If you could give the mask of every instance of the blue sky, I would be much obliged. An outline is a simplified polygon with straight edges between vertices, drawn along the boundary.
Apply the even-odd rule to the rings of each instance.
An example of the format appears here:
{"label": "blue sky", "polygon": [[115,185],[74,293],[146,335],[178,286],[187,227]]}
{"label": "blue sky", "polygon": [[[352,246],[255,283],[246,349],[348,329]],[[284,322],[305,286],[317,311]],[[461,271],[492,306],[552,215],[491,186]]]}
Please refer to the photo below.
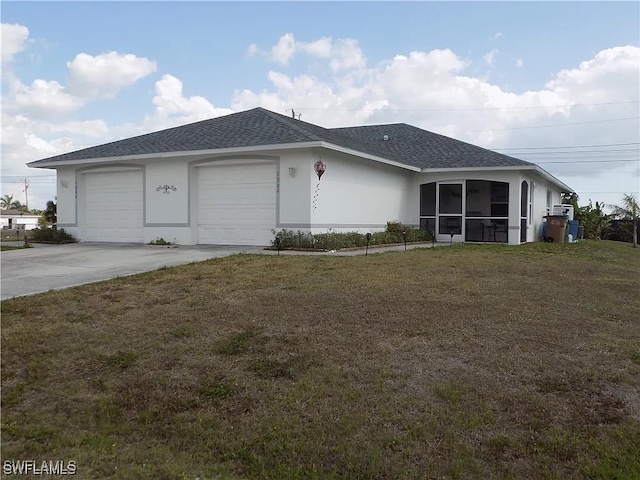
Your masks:
{"label": "blue sky", "polygon": [[[26,169],[25,162],[107,141],[261,105],[282,114],[292,107],[308,121],[329,127],[367,123],[404,122],[508,153],[536,162],[578,191],[582,204],[590,199],[616,203],[624,192],[638,192],[640,177],[638,154],[640,7],[637,2],[192,2],[3,2],[2,145],[3,192],[25,197],[16,181],[23,176],[33,178],[31,192],[36,208],[55,195],[53,172]],[[549,146],[614,145],[622,152],[602,154],[603,147],[594,147],[581,156],[578,150],[549,150]]]}

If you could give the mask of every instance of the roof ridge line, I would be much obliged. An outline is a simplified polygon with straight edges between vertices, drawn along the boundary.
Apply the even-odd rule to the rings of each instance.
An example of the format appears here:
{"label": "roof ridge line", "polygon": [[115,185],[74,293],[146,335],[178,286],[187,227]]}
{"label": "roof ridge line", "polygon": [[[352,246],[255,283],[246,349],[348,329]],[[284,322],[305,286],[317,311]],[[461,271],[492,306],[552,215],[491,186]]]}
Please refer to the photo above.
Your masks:
{"label": "roof ridge line", "polygon": [[[320,141],[325,141],[325,139],[318,136],[312,133],[300,126],[287,122],[282,118],[285,116],[271,111],[262,107],[257,107],[265,113],[279,122],[293,129],[306,136],[311,140]],[[314,124],[315,127],[326,129],[323,127]]]}

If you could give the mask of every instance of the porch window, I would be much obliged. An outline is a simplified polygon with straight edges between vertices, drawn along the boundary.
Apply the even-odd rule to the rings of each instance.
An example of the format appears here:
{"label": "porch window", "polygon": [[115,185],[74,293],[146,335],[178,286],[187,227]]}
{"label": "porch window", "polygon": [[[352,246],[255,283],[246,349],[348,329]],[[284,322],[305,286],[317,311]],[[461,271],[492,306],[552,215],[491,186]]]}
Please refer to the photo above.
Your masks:
{"label": "porch window", "polygon": [[490,242],[508,243],[509,196],[509,183],[505,182],[482,180],[468,180],[456,182],[433,182],[420,185],[420,228],[433,232],[438,236],[443,236],[438,241],[448,240],[451,233],[463,236],[465,241]]}
{"label": "porch window", "polygon": [[426,230],[435,234],[436,228],[436,182],[420,185],[420,228]]}
{"label": "porch window", "polygon": [[465,222],[465,240],[479,242],[508,242],[509,191],[509,184],[505,182],[478,180],[466,180]]}

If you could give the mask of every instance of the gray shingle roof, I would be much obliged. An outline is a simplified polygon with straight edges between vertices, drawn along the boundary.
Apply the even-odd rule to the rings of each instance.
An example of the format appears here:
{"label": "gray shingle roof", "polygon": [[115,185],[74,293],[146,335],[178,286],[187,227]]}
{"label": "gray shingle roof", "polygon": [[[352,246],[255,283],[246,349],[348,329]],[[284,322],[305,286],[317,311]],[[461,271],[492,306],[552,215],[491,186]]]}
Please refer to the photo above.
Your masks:
{"label": "gray shingle roof", "polygon": [[238,147],[248,147],[321,141],[419,168],[491,167],[532,165],[524,161],[405,124],[395,124],[338,128],[329,129],[259,108],[250,110],[117,141],[31,162],[29,166],[46,168],[47,164],[55,162],[161,153],[210,150]]}

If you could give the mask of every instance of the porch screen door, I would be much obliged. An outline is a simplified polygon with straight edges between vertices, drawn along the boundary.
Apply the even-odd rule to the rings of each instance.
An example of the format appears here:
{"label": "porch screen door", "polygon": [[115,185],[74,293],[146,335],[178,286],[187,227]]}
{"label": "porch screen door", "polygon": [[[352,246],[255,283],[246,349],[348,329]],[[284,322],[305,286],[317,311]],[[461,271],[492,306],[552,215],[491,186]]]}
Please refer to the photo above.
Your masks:
{"label": "porch screen door", "polygon": [[453,234],[453,241],[463,241],[463,187],[462,183],[440,183],[438,186],[438,231],[436,240],[440,242],[451,241],[451,234]]}

